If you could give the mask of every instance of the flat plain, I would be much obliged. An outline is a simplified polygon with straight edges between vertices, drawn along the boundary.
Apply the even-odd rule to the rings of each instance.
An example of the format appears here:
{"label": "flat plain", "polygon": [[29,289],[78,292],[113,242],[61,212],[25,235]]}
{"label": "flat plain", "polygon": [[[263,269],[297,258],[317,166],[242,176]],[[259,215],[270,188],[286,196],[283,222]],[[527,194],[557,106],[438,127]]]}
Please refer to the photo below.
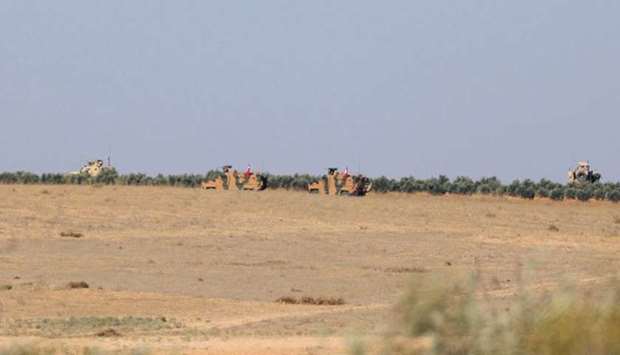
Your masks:
{"label": "flat plain", "polygon": [[[480,276],[479,291],[494,298],[496,303],[509,305],[522,288],[544,292],[569,281],[584,288],[595,287],[616,276],[620,265],[620,205],[607,202],[527,200],[488,196],[432,196],[424,194],[372,194],[363,198],[330,197],[290,191],[219,192],[163,187],[0,185],[0,347],[21,344],[77,350],[87,347],[108,351],[143,349],[153,353],[274,354],[326,354],[347,353],[353,339],[363,339],[370,343],[387,331],[394,316],[394,305],[419,278],[441,279],[474,273]],[[343,299],[340,305],[290,304],[275,302],[281,298]]]}

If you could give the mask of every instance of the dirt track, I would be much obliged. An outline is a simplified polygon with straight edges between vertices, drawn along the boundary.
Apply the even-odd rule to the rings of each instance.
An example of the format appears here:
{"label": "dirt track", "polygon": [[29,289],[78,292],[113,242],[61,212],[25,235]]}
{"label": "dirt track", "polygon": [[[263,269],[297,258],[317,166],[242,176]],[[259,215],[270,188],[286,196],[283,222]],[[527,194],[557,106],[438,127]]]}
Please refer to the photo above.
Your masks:
{"label": "dirt track", "polygon": [[[517,291],[516,280],[524,269],[533,271],[524,286],[539,289],[553,288],[567,278],[589,287],[617,274],[620,230],[620,206],[609,203],[530,201],[500,198],[387,194],[356,198],[337,198],[282,191],[268,191],[261,193],[219,193],[188,189],[131,187],[0,186],[0,344],[20,342],[92,346],[108,349],[144,347],[156,352],[176,351],[239,354],[330,354],[345,351],[352,335],[376,337],[388,327],[392,307],[413,277],[436,277],[478,271],[483,275],[481,287],[502,302],[509,302]],[[342,306],[282,305],[273,301],[282,296],[342,297],[347,303]],[[89,289],[65,289],[69,281],[87,281]],[[113,328],[120,337],[98,337],[94,334]],[[62,232],[81,233],[82,238],[60,237]]]}

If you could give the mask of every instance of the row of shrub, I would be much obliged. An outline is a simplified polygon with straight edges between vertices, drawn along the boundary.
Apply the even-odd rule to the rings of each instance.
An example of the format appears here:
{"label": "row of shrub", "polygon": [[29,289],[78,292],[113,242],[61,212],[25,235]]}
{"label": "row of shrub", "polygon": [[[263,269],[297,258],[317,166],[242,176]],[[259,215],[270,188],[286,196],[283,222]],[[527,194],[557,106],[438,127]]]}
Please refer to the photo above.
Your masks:
{"label": "row of shrub", "polygon": [[[565,185],[545,179],[535,182],[531,180],[516,180],[506,185],[495,177],[483,178],[476,180],[466,177],[458,177],[452,180],[445,176],[441,176],[428,179],[417,179],[413,177],[406,177],[398,179],[383,177],[371,179],[374,191],[379,193],[394,192],[403,192],[407,193],[424,192],[436,195],[451,194],[471,195],[478,194],[520,197],[530,199],[538,197],[556,200],[572,199],[586,201],[593,199],[599,200],[620,201],[620,183],[603,183],[587,184],[582,186],[570,185]],[[86,175],[69,175],[56,173],[39,175],[27,172],[0,173],[0,184],[91,184],[153,186],[198,187],[202,181],[209,180],[222,175],[221,171],[210,171],[204,174],[162,175],[150,176],[140,173],[135,173],[120,175],[113,169],[106,169],[99,176],[92,178]],[[321,177],[306,174],[282,175],[266,174],[269,189],[305,190],[308,184]]]}
{"label": "row of shrub", "polygon": [[557,200],[572,199],[587,201],[591,199],[612,201],[616,202],[620,201],[620,183],[601,183],[578,185],[565,185],[545,179],[535,182],[529,179],[521,180],[516,180],[507,185],[502,184],[500,180],[495,177],[473,180],[467,177],[458,177],[452,181],[444,175],[437,178],[423,179],[417,179],[413,177],[407,177],[399,179],[391,179],[384,177],[373,179],[373,190],[377,192],[426,192],[437,195],[441,195],[447,193],[468,195],[473,194],[502,195],[532,199],[537,197]]}
{"label": "row of shrub", "polygon": [[198,187],[203,180],[212,179],[222,174],[218,171],[211,171],[205,175],[197,174],[169,175],[165,175],[159,174],[155,176],[151,176],[141,173],[132,173],[123,175],[119,175],[115,169],[105,169],[98,177],[91,177],[85,174],[76,175],[53,173],[46,173],[39,175],[28,172],[0,173],[0,184],[27,184],[70,185],[74,184],[79,185],[96,184],[113,185],[150,186]]}
{"label": "row of shrub", "polygon": [[[219,176],[223,176],[222,172],[218,170],[213,170],[203,174],[161,175],[151,176],[141,173],[133,173],[121,175],[114,169],[104,169],[101,174],[96,177],[90,177],[85,174],[76,175],[53,173],[46,173],[39,175],[28,172],[11,172],[0,173],[0,184],[47,184],[54,185],[75,184],[79,185],[84,184],[127,185],[138,186],[163,186],[186,187],[199,187],[202,181],[214,179]],[[319,176],[303,175],[282,175],[264,174],[267,178],[269,188],[278,189],[305,190],[308,184],[320,178]]]}

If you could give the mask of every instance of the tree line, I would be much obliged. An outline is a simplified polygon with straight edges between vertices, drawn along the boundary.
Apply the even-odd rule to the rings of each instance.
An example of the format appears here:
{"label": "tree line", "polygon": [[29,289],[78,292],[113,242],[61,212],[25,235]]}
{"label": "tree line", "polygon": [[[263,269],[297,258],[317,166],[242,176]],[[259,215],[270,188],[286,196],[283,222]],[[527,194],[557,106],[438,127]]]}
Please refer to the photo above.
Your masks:
{"label": "tree line", "polygon": [[[497,177],[486,177],[476,180],[466,177],[458,177],[452,180],[445,176],[440,176],[427,179],[418,179],[414,177],[405,177],[398,179],[384,177],[372,178],[373,191],[380,193],[394,192],[413,193],[422,192],[437,195],[451,194],[466,195],[476,194],[519,197],[527,199],[542,198],[549,198],[553,200],[563,200],[567,199],[585,201],[592,199],[620,202],[620,183],[599,183],[579,185],[567,185],[558,183],[545,179],[536,182],[529,179],[521,180],[515,180],[508,184],[503,184]],[[36,174],[22,171],[0,173],[0,184],[37,184],[60,185],[68,184],[85,185],[92,184],[115,185],[144,186],[166,186],[195,188],[200,186],[201,182],[222,176],[222,171],[214,170],[201,174],[163,175],[150,176],[142,173],[119,174],[115,169],[105,169],[98,177],[91,177],[84,174],[72,175],[53,173]],[[283,175],[263,174],[267,179],[268,189],[305,190],[308,184],[323,177],[306,174]]]}
{"label": "tree line", "polygon": [[379,192],[403,192],[407,193],[418,192],[427,192],[435,195],[452,194],[468,195],[476,194],[520,197],[525,199],[546,198],[557,200],[572,199],[586,201],[593,199],[599,200],[620,201],[620,183],[600,183],[576,185],[561,184],[545,179],[536,182],[529,179],[513,181],[509,184],[503,184],[497,177],[486,177],[476,180],[466,177],[458,177],[452,180],[445,176],[440,176],[435,178],[425,179],[417,179],[413,177],[406,177],[399,179],[392,179],[384,177],[373,179],[373,190]]}

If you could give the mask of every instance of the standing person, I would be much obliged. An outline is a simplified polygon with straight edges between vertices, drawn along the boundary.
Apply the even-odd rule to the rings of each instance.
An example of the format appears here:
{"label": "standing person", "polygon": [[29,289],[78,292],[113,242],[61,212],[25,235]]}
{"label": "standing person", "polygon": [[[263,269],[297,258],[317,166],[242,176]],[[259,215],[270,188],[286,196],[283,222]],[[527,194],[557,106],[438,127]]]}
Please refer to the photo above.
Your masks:
{"label": "standing person", "polygon": [[244,173],[244,176],[247,180],[252,174],[253,176],[252,168],[251,170],[251,166],[249,163]]}

